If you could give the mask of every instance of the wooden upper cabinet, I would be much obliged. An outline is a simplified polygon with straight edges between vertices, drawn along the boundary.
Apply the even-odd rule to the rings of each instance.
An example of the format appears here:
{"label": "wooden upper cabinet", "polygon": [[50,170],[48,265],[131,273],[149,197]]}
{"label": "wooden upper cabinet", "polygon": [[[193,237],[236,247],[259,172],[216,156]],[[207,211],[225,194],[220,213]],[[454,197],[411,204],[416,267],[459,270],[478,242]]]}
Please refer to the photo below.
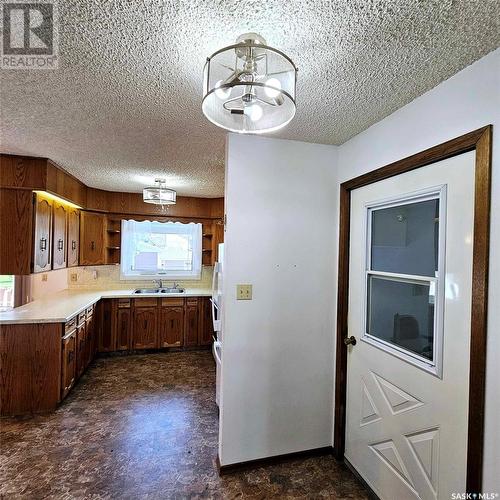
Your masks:
{"label": "wooden upper cabinet", "polygon": [[183,343],[184,321],[184,306],[168,306],[161,308],[160,317],[160,340],[159,338],[160,347],[180,347]]}
{"label": "wooden upper cabinet", "polygon": [[57,201],[53,201],[53,230],[52,247],[53,251],[52,268],[57,269],[65,268],[67,260],[67,215],[68,207]]}
{"label": "wooden upper cabinet", "polygon": [[80,215],[79,210],[72,208],[68,208],[67,212],[67,267],[74,267],[79,265],[79,243],[80,237],[79,233],[80,225]]}
{"label": "wooden upper cabinet", "polygon": [[33,224],[34,220],[33,213],[33,197],[31,191],[18,189],[6,189],[0,188],[0,274],[27,275],[32,272],[32,252]]}
{"label": "wooden upper cabinet", "polygon": [[80,265],[100,265],[105,264],[104,231],[105,231],[105,215],[93,212],[81,211],[80,216]]}
{"label": "wooden upper cabinet", "polygon": [[35,195],[34,210],[34,221],[35,219],[33,260],[34,264],[33,268],[34,272],[43,272],[51,270],[52,266],[51,260],[52,230],[52,200],[38,193]]}

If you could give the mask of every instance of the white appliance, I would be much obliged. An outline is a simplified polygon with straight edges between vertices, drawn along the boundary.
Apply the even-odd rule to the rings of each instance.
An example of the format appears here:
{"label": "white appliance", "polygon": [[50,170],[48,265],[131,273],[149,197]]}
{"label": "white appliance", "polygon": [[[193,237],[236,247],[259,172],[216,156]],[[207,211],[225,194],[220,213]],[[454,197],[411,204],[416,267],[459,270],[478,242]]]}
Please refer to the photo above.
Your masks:
{"label": "white appliance", "polygon": [[216,365],[216,402],[219,407],[220,395],[221,372],[222,352],[222,319],[223,301],[223,290],[222,292],[223,278],[224,244],[219,244],[217,261],[214,266],[212,286],[212,296],[211,300],[212,308],[212,314],[214,334],[214,342],[212,348],[213,355]]}

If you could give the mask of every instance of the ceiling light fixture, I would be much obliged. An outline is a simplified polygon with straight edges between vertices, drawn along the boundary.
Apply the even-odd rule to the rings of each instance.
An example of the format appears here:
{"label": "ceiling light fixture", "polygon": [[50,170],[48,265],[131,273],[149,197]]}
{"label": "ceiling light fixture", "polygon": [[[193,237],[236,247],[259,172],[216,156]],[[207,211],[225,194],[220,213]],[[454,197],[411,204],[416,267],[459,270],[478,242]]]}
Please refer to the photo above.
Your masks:
{"label": "ceiling light fixture", "polygon": [[281,51],[266,45],[265,39],[256,33],[248,33],[238,37],[235,44],[219,50],[207,58],[204,70],[204,91],[202,110],[208,120],[220,127],[237,133],[261,133],[274,131],[286,126],[293,118],[297,107],[295,103],[297,68],[291,59]]}
{"label": "ceiling light fixture", "polygon": [[149,187],[143,189],[143,201],[146,203],[161,205],[171,205],[176,204],[176,191],[165,187],[166,179],[155,179],[155,186]]}

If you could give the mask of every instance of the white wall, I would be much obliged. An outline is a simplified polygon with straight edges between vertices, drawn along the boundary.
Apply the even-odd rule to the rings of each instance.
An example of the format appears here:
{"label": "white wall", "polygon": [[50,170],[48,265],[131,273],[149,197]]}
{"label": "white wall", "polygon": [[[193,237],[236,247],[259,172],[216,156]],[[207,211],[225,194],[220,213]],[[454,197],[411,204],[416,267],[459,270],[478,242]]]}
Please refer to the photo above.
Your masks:
{"label": "white wall", "polygon": [[[229,134],[226,161],[226,212],[228,216],[225,238],[225,305],[219,455],[222,465],[331,445],[333,401],[333,339],[336,292],[334,255],[337,235],[335,147],[257,137]],[[253,301],[236,301],[236,283],[253,283]]]}
{"label": "white wall", "polygon": [[28,296],[27,299],[28,302],[43,298],[47,294],[54,293],[68,288],[68,269],[64,269],[56,270],[43,273],[32,274],[26,277],[26,291]]}
{"label": "white wall", "polygon": [[488,55],[342,145],[338,151],[338,174],[340,182],[377,168],[489,124],[493,124],[493,154],[491,244],[490,265],[486,402],[485,445],[483,491],[500,491],[500,291],[500,48]]}

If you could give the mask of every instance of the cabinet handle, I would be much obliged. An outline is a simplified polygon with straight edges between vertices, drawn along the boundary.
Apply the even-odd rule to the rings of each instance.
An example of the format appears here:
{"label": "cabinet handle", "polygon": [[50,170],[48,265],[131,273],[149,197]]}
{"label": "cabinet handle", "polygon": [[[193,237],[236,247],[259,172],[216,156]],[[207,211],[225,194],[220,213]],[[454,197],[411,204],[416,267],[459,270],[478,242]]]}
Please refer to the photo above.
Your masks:
{"label": "cabinet handle", "polygon": [[41,238],[40,241],[40,249],[41,251],[45,251],[47,248],[47,239],[45,238]]}
{"label": "cabinet handle", "polygon": [[64,247],[64,244],[63,239],[59,239],[58,242],[58,244],[57,249],[62,251]]}
{"label": "cabinet handle", "polygon": [[76,241],[74,240],[72,240],[72,244],[71,246],[72,250],[76,250]]}
{"label": "cabinet handle", "polygon": [[93,241],[91,241],[91,250],[95,250],[95,242]]}

